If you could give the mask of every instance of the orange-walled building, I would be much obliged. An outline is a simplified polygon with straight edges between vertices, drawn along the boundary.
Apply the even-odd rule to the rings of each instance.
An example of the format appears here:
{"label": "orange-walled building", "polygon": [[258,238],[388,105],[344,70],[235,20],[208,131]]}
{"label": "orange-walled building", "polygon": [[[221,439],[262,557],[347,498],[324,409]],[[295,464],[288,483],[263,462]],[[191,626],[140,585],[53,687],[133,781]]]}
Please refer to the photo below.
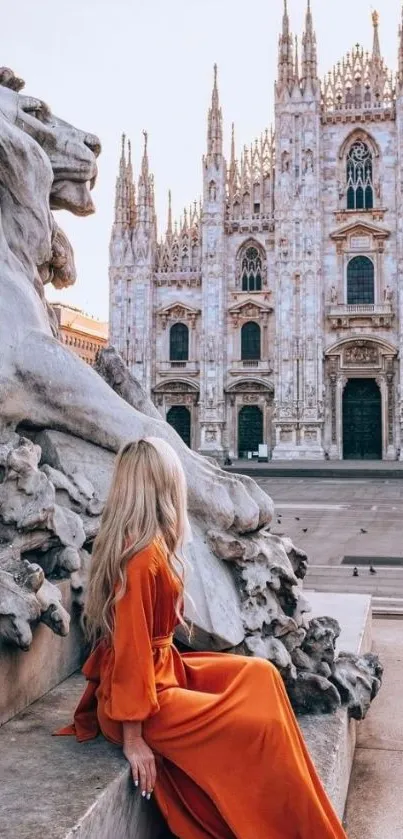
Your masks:
{"label": "orange-walled building", "polygon": [[94,365],[99,350],[107,345],[108,341],[108,323],[100,321],[88,315],[81,310],[75,307],[58,303],[53,303],[52,307],[58,322],[61,340],[66,345],[70,347],[72,351],[88,364]]}

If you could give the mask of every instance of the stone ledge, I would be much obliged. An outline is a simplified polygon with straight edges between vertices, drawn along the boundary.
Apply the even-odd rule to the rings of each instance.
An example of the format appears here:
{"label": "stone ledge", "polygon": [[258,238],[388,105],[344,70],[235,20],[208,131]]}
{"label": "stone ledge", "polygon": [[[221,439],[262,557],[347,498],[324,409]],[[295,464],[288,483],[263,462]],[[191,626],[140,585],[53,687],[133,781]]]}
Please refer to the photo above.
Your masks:
{"label": "stone ledge", "polygon": [[[341,708],[336,714],[319,717],[309,715],[299,718],[299,723],[310,752],[328,794],[340,818],[344,814],[356,743],[358,723],[349,718],[346,708]],[[311,605],[313,616],[330,615],[338,620],[342,628],[337,649],[364,655],[372,649],[372,620],[371,597],[367,595],[319,593],[304,590]]]}
{"label": "stone ledge", "polygon": [[[165,839],[169,836],[154,808],[133,792],[125,763],[120,750],[100,739],[81,745],[72,738],[51,738],[51,732],[68,721],[82,689],[83,681],[81,675],[75,674],[0,729],[0,839],[16,836],[20,839],[41,839],[50,834],[54,839]],[[355,745],[356,723],[349,721],[345,709],[330,717],[306,717],[299,720],[309,749],[339,816],[343,814]],[[348,650],[366,652],[370,645],[370,598],[357,595],[315,595],[311,596],[313,615],[331,613],[343,624],[341,647]]]}
{"label": "stone ledge", "polygon": [[100,738],[81,745],[72,737],[52,737],[52,732],[67,722],[82,692],[83,678],[75,674],[0,729],[0,839],[8,839],[12,836],[22,839],[43,839],[44,835],[56,839],[157,839],[166,839],[166,832],[154,807],[132,791],[126,763],[120,750]]}

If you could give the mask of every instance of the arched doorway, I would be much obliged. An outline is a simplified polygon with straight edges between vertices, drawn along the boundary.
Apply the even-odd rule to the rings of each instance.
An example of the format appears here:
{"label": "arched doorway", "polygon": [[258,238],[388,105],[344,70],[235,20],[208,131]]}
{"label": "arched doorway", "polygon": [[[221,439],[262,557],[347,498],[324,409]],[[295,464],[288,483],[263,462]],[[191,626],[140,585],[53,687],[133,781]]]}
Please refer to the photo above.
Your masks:
{"label": "arched doorway", "polygon": [[257,406],[243,406],[239,412],[238,417],[238,454],[240,458],[247,457],[248,452],[257,452],[260,444],[263,444],[263,414],[261,409]]}
{"label": "arched doorway", "polygon": [[172,426],[189,448],[191,447],[191,415],[189,410],[184,406],[172,406],[168,412],[166,418],[168,423]]}
{"label": "arched doorway", "polygon": [[348,380],[343,395],[343,458],[349,460],[382,460],[382,406],[380,389],[374,379],[365,379],[353,378]]}

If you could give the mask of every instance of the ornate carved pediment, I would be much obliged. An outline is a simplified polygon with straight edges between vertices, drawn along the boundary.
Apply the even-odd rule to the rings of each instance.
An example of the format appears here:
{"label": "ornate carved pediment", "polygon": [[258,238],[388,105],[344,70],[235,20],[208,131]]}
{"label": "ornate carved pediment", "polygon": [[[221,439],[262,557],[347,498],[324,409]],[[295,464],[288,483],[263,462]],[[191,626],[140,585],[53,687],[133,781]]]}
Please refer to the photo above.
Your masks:
{"label": "ornate carved pediment", "polygon": [[158,310],[157,313],[158,317],[161,318],[163,328],[166,328],[168,321],[187,321],[194,328],[196,320],[201,313],[202,310],[191,307],[188,305],[178,301],[173,303],[172,303],[165,307]]}
{"label": "ornate carved pediment", "polygon": [[167,405],[182,405],[190,408],[197,405],[199,400],[199,388],[193,383],[179,380],[162,383],[153,388],[154,400],[158,406]]}
{"label": "ornate carved pediment", "polygon": [[274,384],[270,381],[265,382],[258,379],[248,379],[246,380],[239,380],[229,386],[226,390],[227,393],[255,393],[274,394]]}
{"label": "ornate carved pediment", "polygon": [[189,382],[184,380],[177,380],[171,381],[163,382],[157,385],[153,389],[153,393],[199,393],[199,388],[197,384],[193,382]]}
{"label": "ornate carved pediment", "polygon": [[332,232],[329,237],[337,244],[338,253],[344,250],[361,252],[374,249],[383,250],[385,240],[390,237],[390,231],[368,221],[354,221]]}
{"label": "ornate carved pediment", "polygon": [[365,339],[346,340],[337,344],[326,352],[326,355],[330,360],[333,365],[336,363],[338,368],[349,370],[362,368],[363,370],[374,369],[379,369],[383,367],[385,358],[394,358],[397,354],[397,350],[391,345],[386,342],[374,339],[369,338]]}
{"label": "ornate carved pediment", "polygon": [[256,320],[267,320],[268,315],[273,311],[273,307],[269,304],[261,302],[252,298],[247,298],[233,305],[228,311],[236,326],[239,320],[248,320],[252,319]]}

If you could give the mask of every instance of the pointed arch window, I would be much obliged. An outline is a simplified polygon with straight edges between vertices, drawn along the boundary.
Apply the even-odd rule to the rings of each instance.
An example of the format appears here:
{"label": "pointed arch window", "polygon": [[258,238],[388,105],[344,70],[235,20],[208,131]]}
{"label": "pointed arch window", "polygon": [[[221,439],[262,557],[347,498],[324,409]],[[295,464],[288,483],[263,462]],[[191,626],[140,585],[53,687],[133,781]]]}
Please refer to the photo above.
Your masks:
{"label": "pointed arch window", "polygon": [[242,290],[245,291],[261,291],[262,287],[262,260],[261,255],[256,247],[248,247],[243,254],[241,264]]}
{"label": "pointed arch window", "polygon": [[373,208],[373,157],[369,146],[362,140],[356,140],[351,147],[347,156],[347,209],[352,210],[368,210]]}
{"label": "pointed arch window", "polygon": [[250,321],[243,325],[241,331],[241,360],[246,361],[258,361],[261,357],[261,331],[260,327],[256,322]]}
{"label": "pointed arch window", "polygon": [[182,323],[175,323],[170,330],[170,361],[188,361],[189,357],[189,331],[187,325]]}
{"label": "pointed arch window", "polygon": [[347,267],[347,305],[374,304],[375,300],[374,265],[372,261],[366,256],[357,256],[350,260]]}

